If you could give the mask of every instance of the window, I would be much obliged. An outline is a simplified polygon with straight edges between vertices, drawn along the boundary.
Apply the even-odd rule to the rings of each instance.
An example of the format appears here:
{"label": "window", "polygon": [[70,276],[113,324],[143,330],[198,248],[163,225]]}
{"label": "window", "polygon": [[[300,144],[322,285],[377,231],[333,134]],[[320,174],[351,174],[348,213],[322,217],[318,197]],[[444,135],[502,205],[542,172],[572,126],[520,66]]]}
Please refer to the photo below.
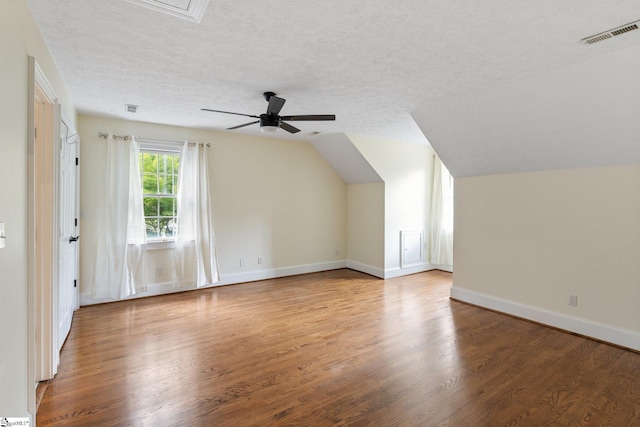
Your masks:
{"label": "window", "polygon": [[151,241],[165,241],[174,239],[177,223],[176,218],[178,181],[180,154],[176,151],[163,151],[140,148],[140,163],[141,179],[143,191],[144,215],[147,239]]}

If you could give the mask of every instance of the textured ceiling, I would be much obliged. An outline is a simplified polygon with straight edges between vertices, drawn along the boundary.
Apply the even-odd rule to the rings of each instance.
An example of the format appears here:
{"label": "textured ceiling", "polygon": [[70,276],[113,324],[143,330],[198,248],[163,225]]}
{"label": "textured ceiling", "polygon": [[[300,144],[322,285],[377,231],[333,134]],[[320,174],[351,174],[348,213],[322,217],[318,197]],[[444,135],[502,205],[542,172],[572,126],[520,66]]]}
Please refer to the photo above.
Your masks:
{"label": "textured ceiling", "polygon": [[[602,47],[608,41],[587,47],[579,43],[579,39],[640,18],[640,3],[636,0],[541,0],[537,1],[407,0],[393,3],[379,0],[357,1],[327,0],[318,2],[300,1],[212,0],[200,23],[189,22],[120,0],[27,0],[79,112],[190,127],[220,129],[246,122],[243,117],[201,112],[200,107],[260,115],[267,108],[261,92],[271,90],[287,100],[281,114],[337,114],[336,122],[298,123],[303,131],[292,138],[311,140],[310,132],[359,134],[426,144],[427,139],[410,114],[420,109],[437,111],[439,103],[452,97],[463,101],[470,95],[581,62],[638,44],[640,38],[629,33],[628,40]],[[136,115],[125,112],[125,103],[141,106]],[[260,132],[257,125],[234,131],[252,133]]]}
{"label": "textured ceiling", "polygon": [[427,106],[413,113],[416,122],[425,130],[433,147],[455,177],[575,168],[640,164],[640,34],[637,34],[636,45],[525,79],[503,84],[465,98],[451,97],[435,106]]}

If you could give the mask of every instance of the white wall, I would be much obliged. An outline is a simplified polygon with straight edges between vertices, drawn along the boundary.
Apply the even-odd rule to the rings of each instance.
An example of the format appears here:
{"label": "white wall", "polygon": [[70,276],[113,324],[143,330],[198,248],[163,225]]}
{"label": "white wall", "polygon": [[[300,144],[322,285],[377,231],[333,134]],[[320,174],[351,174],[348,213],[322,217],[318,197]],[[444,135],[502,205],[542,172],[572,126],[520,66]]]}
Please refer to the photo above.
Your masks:
{"label": "white wall", "polygon": [[347,250],[348,266],[356,270],[366,272],[378,277],[384,277],[384,243],[385,221],[385,183],[371,183],[369,184],[355,184],[347,186]]}
{"label": "white wall", "polygon": [[350,139],[374,168],[384,181],[384,201],[385,205],[384,214],[385,227],[384,238],[384,262],[385,278],[431,269],[426,256],[424,265],[401,270],[400,230],[425,230],[425,242],[429,242],[431,185],[433,177],[433,150],[429,146],[397,141],[393,141],[356,135],[349,135]]}
{"label": "white wall", "polygon": [[27,263],[27,162],[28,56],[35,57],[57,94],[67,116],[73,121],[75,113],[63,83],[30,12],[26,1],[22,0],[3,1],[0,16],[0,55],[2,59],[0,70],[0,166],[0,180],[4,185],[0,192],[0,222],[4,222],[6,227],[6,247],[0,250],[0,300],[2,304],[2,320],[0,324],[0,340],[2,347],[0,354],[0,416],[27,417],[28,406],[33,404],[34,391],[27,383],[28,314]]}
{"label": "white wall", "polygon": [[[456,265],[452,295],[457,298],[640,350],[640,166],[620,166],[500,175],[456,179],[455,216],[455,253]],[[569,294],[578,295],[578,307],[568,306]]]}
{"label": "white wall", "polygon": [[[106,140],[97,137],[98,131],[119,134],[133,134],[139,137],[172,140],[195,140],[212,143],[209,154],[214,223],[222,283],[234,283],[271,277],[345,267],[347,248],[346,238],[347,186],[313,147],[306,143],[237,134],[176,127],[80,115],[77,126],[82,139],[81,162],[81,233],[82,237],[81,274],[81,294],[90,294],[90,282],[98,220],[98,199],[96,190],[102,187],[102,174]],[[161,284],[170,281],[172,267],[170,251],[154,251],[150,253],[148,277],[150,284]],[[155,277],[156,266],[165,268],[165,277]],[[241,257],[247,262],[244,267],[239,266]],[[264,264],[258,265],[258,257],[262,257]]]}

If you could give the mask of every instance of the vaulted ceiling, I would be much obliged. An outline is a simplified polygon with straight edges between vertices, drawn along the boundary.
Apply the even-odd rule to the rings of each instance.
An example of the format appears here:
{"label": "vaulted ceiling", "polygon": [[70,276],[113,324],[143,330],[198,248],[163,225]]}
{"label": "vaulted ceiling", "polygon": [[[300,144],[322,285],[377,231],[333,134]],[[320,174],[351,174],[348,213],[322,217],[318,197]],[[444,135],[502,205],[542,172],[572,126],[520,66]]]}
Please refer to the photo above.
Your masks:
{"label": "vaulted ceiling", "polygon": [[[463,176],[607,164],[640,163],[640,118],[640,29],[589,46],[579,40],[640,19],[640,3],[636,0],[543,0],[532,2],[506,0],[478,1],[408,0],[393,4],[382,0],[305,2],[301,1],[210,0],[199,23],[169,15],[122,0],[27,0],[79,112],[149,122],[220,130],[246,122],[244,117],[199,111],[208,108],[258,115],[267,109],[261,93],[270,89],[287,100],[281,114],[337,114],[336,122],[299,122],[302,132],[284,137],[308,141],[334,133],[360,134],[393,140],[432,144],[455,176]],[[125,104],[140,105],[137,114],[125,112]],[[257,133],[258,125],[232,131]]]}

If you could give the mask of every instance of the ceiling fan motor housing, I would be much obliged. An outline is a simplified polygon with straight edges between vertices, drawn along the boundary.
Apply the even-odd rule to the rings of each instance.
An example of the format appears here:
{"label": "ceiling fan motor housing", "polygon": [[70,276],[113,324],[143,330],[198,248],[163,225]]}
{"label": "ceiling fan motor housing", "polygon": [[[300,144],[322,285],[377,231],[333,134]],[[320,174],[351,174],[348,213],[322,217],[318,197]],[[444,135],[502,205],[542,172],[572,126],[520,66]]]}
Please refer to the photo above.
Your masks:
{"label": "ceiling fan motor housing", "polygon": [[270,126],[273,127],[279,127],[280,125],[280,118],[278,115],[266,114],[261,114],[260,117],[260,127]]}

